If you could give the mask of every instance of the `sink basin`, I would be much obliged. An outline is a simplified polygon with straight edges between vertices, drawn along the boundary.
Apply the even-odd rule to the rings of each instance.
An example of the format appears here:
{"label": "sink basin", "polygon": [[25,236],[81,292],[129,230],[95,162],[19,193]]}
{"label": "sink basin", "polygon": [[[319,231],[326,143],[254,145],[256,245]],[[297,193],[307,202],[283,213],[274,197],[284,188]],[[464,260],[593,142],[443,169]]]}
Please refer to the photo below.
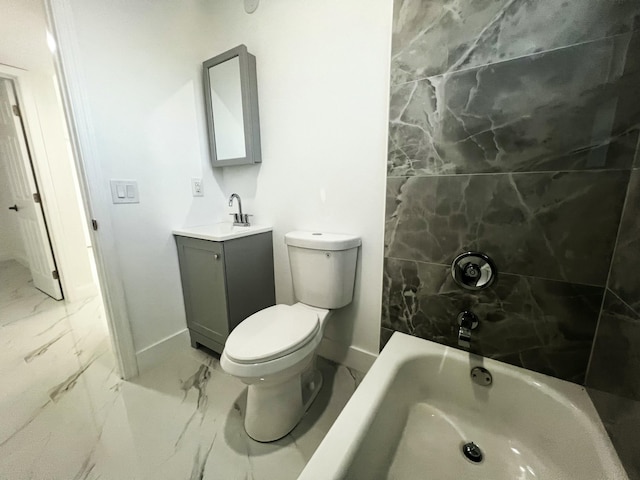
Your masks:
{"label": "sink basin", "polygon": [[175,235],[199,239],[214,241],[224,241],[248,236],[271,231],[273,227],[261,225],[252,225],[247,227],[243,226],[235,226],[231,223],[217,223],[215,224],[190,227],[186,227],[175,229],[171,232]]}
{"label": "sink basin", "polygon": [[[496,480],[605,480],[628,480],[599,418],[584,388],[574,384],[396,332],[376,361],[304,469],[298,480],[327,479],[410,479],[457,480],[461,479]],[[492,385],[481,385],[483,377],[472,382],[471,370],[480,366],[492,374]],[[473,441],[483,456],[477,463],[462,452]]]}

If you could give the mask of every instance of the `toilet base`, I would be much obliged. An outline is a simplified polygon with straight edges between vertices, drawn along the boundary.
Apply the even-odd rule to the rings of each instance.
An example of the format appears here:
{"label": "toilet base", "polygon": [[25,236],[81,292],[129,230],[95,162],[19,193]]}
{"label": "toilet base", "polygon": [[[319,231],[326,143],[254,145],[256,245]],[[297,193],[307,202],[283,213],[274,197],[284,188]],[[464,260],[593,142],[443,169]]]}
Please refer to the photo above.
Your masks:
{"label": "toilet base", "polygon": [[309,371],[306,377],[303,374],[302,381],[302,386],[304,409],[303,413],[307,411],[317,396],[323,384],[323,377],[320,371],[314,368],[314,369]]}
{"label": "toilet base", "polygon": [[311,405],[319,392],[323,382],[321,372],[315,368],[315,361],[311,361],[304,371],[300,372],[285,380],[265,381],[249,384],[247,395],[247,403],[244,422],[245,430],[250,437],[259,442],[269,442],[277,440],[285,436],[292,431],[302,418],[304,414]]}

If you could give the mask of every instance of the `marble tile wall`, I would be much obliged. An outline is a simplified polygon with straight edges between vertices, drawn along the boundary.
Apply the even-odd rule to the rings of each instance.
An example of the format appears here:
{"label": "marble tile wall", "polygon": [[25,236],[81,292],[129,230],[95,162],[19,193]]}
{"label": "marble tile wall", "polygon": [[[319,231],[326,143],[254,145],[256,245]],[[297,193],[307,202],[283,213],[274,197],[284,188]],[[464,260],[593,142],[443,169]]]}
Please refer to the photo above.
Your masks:
{"label": "marble tile wall", "polygon": [[596,408],[604,426],[626,470],[630,480],[640,480],[640,457],[638,453],[638,442],[637,437],[640,430],[640,401],[636,401],[589,388],[587,390],[593,403]]}
{"label": "marble tile wall", "polygon": [[[457,347],[457,312],[470,308],[481,317],[480,328],[472,334],[473,352],[583,384],[597,330],[592,376],[596,373],[598,356],[612,355],[605,345],[623,329],[632,336],[629,313],[615,301],[636,312],[640,306],[623,295],[640,277],[627,283],[625,270],[638,248],[638,231],[620,237],[608,291],[607,284],[630,177],[635,181],[640,123],[640,1],[632,0],[575,2],[508,0],[395,0],[392,57],[382,330],[382,345],[396,330]],[[454,257],[465,250],[480,250],[492,256],[501,274],[492,287],[479,293],[464,291],[451,282],[449,266]],[[623,373],[607,379],[623,390],[630,388]],[[630,340],[628,352],[639,352]],[[602,318],[600,313],[605,294],[607,298]]]}
{"label": "marble tile wall", "polygon": [[637,435],[640,428],[640,273],[640,196],[640,170],[636,167],[632,172],[605,297],[595,338],[592,356],[587,376],[587,383],[590,395],[617,450],[632,480],[640,480],[640,466]]}

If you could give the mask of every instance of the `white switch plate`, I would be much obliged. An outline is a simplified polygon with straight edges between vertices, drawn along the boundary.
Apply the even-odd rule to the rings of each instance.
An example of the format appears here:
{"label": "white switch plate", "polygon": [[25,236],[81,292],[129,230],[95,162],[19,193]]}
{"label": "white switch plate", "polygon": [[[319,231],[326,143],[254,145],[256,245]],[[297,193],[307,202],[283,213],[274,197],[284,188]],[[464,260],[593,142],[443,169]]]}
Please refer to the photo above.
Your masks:
{"label": "white switch plate", "polygon": [[204,196],[204,191],[203,187],[202,178],[192,178],[191,180],[192,192],[192,196],[196,197],[197,196]]}
{"label": "white switch plate", "polygon": [[110,184],[112,199],[113,203],[117,204],[120,203],[139,203],[139,198],[137,181],[133,180],[110,180]]}

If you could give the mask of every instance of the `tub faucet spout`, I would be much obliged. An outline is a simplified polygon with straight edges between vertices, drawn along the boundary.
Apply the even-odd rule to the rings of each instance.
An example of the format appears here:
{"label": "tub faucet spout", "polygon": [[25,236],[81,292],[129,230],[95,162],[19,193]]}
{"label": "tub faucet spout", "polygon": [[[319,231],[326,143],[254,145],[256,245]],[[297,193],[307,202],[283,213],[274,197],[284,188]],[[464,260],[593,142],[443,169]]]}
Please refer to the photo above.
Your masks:
{"label": "tub faucet spout", "polygon": [[471,334],[473,329],[477,328],[479,321],[477,316],[473,312],[465,310],[459,314],[457,318],[459,327],[458,340],[458,345],[464,348],[469,349],[471,345]]}

